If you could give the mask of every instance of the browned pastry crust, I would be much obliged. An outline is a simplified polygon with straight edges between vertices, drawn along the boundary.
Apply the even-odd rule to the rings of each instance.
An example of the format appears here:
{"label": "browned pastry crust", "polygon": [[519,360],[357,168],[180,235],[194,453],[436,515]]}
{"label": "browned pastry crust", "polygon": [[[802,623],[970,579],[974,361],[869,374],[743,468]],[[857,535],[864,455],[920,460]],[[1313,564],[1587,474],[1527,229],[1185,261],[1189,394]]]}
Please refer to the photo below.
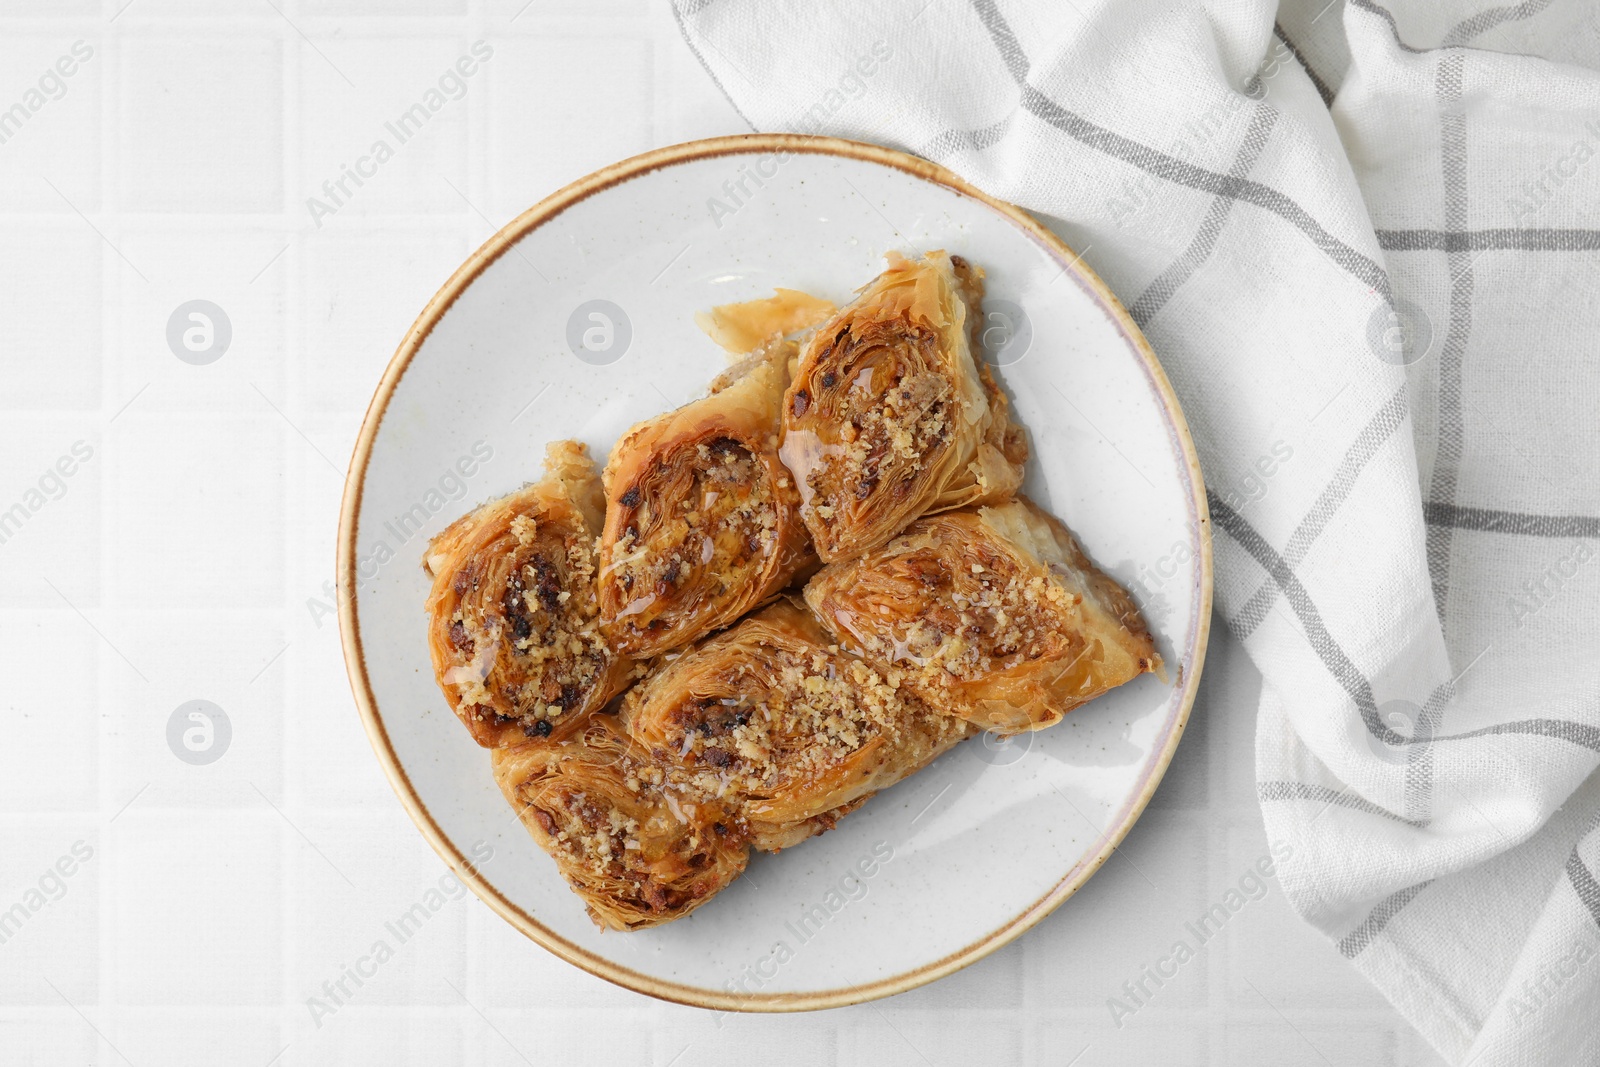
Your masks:
{"label": "browned pastry crust", "polygon": [[[949,257],[959,292],[966,309],[969,326],[969,344],[992,414],[992,420],[985,440],[989,447],[1000,454],[1017,472],[1017,480],[1011,491],[1015,491],[1021,485],[1021,472],[1029,454],[1025,431],[1012,417],[1010,401],[998,383],[984,353],[982,339],[986,323],[982,303],[985,291],[985,273],[960,255]],[[1000,499],[991,497],[988,503]]]}
{"label": "browned pastry crust", "polygon": [[783,598],[732,628],[711,638],[656,670],[625,696],[620,715],[623,728],[680,777],[685,790],[737,804],[757,849],[776,850],[830,826],[837,817],[875,792],[906,777],[973,732],[964,721],[936,711],[898,684],[900,672],[881,673],[859,658],[839,650],[802,603]]}
{"label": "browned pastry crust", "polygon": [[493,773],[507,800],[603,929],[639,930],[687,915],[741,876],[752,848],[777,852],[830,829],[844,816],[982,728],[1005,734],[1046,727],[1092,698],[1161,665],[1153,641],[1128,594],[1093,565],[1061,523],[1018,495],[1028,443],[982,353],[984,272],[962,258],[935,251],[915,261],[891,253],[887,269],[843,309],[793,290],[696,316],[703,329],[736,359],[702,399],[634,426],[614,447],[601,480],[580,443],[552,444],[544,479],[458,520],[431,544],[430,646],[441,688],[480,744],[492,747]]}
{"label": "browned pastry crust", "polygon": [[729,624],[789,584],[813,559],[793,480],[778,458],[779,411],[787,375],[788,348],[780,341],[756,353],[718,380],[711,395],[634,427],[614,447],[604,475],[608,509],[601,543],[598,594],[601,617],[616,649],[640,659],[665,653]]}
{"label": "browned pastry crust", "polygon": [[1007,499],[1020,485],[1027,446],[1009,418],[1008,406],[972,343],[981,314],[982,274],[963,260],[960,268],[942,251],[914,261],[891,252],[885,272],[862,289],[857,299],[819,327],[806,346],[784,399],[782,459],[793,473],[802,496],[802,515],[821,559],[830,562],[854,556],[883,544],[921,514]]}
{"label": "browned pastry crust", "polygon": [[736,356],[746,355],[772,339],[798,333],[813,327],[837,311],[833,303],[798,290],[779,288],[772,297],[716,306],[709,312],[696,313],[695,321],[708,336],[726,351]]}
{"label": "browned pastry crust", "polygon": [[603,507],[599,478],[583,444],[564,440],[548,446],[545,478],[463,516],[431,540],[424,564],[435,581],[427,601],[429,646],[436,677],[447,700],[480,745],[496,748],[537,739],[560,740],[577,732],[588,715],[606,704],[634,676],[634,664],[615,653],[601,632],[594,586],[596,541]]}
{"label": "browned pastry crust", "polygon": [[904,671],[905,684],[929,702],[989,730],[1010,733],[1052,725],[1077,706],[1160,665],[1146,626],[1127,593],[1087,559],[1064,525],[1021,497],[1002,505],[944,513],[919,520],[887,545],[862,557],[823,568],[806,586],[806,601],[839,641],[857,646],[879,667]]}
{"label": "browned pastry crust", "polygon": [[734,812],[714,799],[680,799],[663,786],[664,774],[647,750],[629,740],[607,715],[593,717],[578,737],[558,745],[532,744],[493,751],[494,778],[538,845],[549,853],[575,893],[584,900],[590,917],[603,929],[636,930],[686,916],[738,877],[746,865],[750,846]]}

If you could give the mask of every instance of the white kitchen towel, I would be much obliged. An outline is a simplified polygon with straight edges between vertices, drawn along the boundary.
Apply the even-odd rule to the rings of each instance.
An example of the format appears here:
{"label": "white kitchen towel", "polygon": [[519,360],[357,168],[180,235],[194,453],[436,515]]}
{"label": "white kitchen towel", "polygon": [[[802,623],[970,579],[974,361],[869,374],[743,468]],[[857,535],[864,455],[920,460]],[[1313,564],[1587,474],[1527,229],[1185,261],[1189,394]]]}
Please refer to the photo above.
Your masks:
{"label": "white kitchen towel", "polygon": [[1600,11],[1591,0],[1530,0],[1510,7],[1472,0],[1185,0],[676,0],[685,39],[753,128],[836,134],[915,151],[1047,219],[1118,293],[1151,340],[1182,398],[1205,468],[1216,541],[1217,605],[1266,678],[1258,724],[1258,792],[1269,834],[1293,850],[1282,877],[1294,903],[1451,1061],[1487,1064],[1600,1064],[1600,882],[1600,457]]}

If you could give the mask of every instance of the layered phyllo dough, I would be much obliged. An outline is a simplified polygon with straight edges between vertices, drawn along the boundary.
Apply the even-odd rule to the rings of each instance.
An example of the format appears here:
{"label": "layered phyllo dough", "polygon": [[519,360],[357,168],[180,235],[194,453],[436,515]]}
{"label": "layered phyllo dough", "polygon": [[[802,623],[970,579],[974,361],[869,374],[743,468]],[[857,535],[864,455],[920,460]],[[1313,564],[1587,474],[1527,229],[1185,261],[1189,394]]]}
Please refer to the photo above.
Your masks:
{"label": "layered phyllo dough", "polygon": [[665,664],[629,692],[620,710],[623,728],[664,762],[674,764],[688,789],[735,803],[745,820],[756,848],[781,848],[833,824],[829,816],[915,772],[972,731],[965,722],[934,710],[900,683],[900,670],[885,672],[840,649],[801,602],[783,599]]}
{"label": "layered phyllo dough", "polygon": [[1010,422],[1008,407],[973,344],[981,318],[982,274],[970,265],[937,251],[915,261],[891,253],[887,270],[861,290],[856,300],[820,325],[804,349],[783,403],[782,459],[794,476],[802,501],[801,512],[822,561],[846,559],[883,544],[922,514],[1008,498],[1020,485],[1026,450],[1020,433]]}
{"label": "layered phyllo dough", "polygon": [[1074,708],[1146,672],[1156,670],[1160,661],[1147,627],[1127,593],[1088,559],[1064,525],[1023,497],[1002,505],[960,510],[923,518],[884,546],[861,557],[824,568],[807,584],[805,599],[832,634],[883,668],[904,672],[904,683],[925,700],[986,730],[1011,733],[1051,726]]}
{"label": "layered phyllo dough", "polygon": [[490,754],[494,778],[521,820],[602,929],[639,930],[686,916],[741,877],[753,849],[774,852],[803,843],[982,729],[1006,735],[1050,726],[1079,705],[1162,665],[1150,633],[1128,593],[1092,563],[1063,524],[1018,493],[1029,449],[982,349],[984,272],[960,257],[934,251],[914,260],[899,255],[844,308],[793,289],[697,315],[700,326],[730,357],[703,398],[635,425],[614,444],[602,475],[577,441],[550,445],[542,479],[460,518],[429,544],[428,640],[438,681],[451,707]]}
{"label": "layered phyllo dough", "polygon": [[615,647],[626,656],[649,657],[673,650],[732,622],[788,585],[813,556],[799,510],[800,496],[778,453],[781,403],[787,376],[787,349],[778,342],[744,360],[719,379],[711,395],[634,427],[615,446],[605,471],[606,513],[600,552],[598,595],[601,617]]}
{"label": "layered phyllo dough", "polygon": [[629,739],[609,716],[597,716],[575,737],[561,745],[530,744],[493,752],[493,772],[499,787],[534,839],[551,857],[596,924],[605,929],[636,930],[686,916],[737,878],[746,865],[750,848],[735,813],[715,799],[680,799],[667,785],[665,772],[646,749]]}
{"label": "layered phyllo dough", "polygon": [[574,734],[588,716],[620,692],[633,676],[633,663],[615,652],[601,629],[596,586],[596,541],[605,511],[600,479],[584,445],[565,440],[548,446],[544,478],[484,505],[453,523],[431,540],[424,563],[434,582],[425,606],[429,615],[428,642],[437,681],[450,705],[480,745],[498,747],[536,739],[560,740]]}

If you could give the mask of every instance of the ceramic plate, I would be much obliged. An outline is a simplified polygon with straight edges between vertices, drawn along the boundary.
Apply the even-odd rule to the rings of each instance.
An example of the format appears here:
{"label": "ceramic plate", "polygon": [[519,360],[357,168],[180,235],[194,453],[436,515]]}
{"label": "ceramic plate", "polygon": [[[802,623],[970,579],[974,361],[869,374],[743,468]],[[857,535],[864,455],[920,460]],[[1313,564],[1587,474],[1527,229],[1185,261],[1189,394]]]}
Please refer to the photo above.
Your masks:
{"label": "ceramic plate", "polygon": [[[411,816],[438,853],[505,919],[551,951],[599,976],[657,997],[730,1010],[795,1010],[843,1004],[901,992],[971,963],[1036,924],[1090,877],[1141,813],[1174,752],[1196,691],[1210,616],[1210,543],[1200,471],[1178,404],[1155,357],[1121,305],[1063,243],[1021,211],[987,197],[939,167],[900,153],[840,140],[756,135],[697,142],[653,152],[600,171],[550,197],[501,230],[452,277],[419,317],[379,384],[356,447],[339,532],[342,633],[354,694],[377,754]],[[430,585],[419,564],[427,539],[470,507],[537,478],[546,442],[577,437],[601,459],[629,425],[698,396],[726,360],[692,322],[695,311],[793,286],[843,303],[881,269],[886,251],[942,249],[965,256],[988,271],[986,347],[1033,445],[1024,490],[1065,521],[1095,560],[1136,595],[1169,668],[1167,681],[1147,675],[1070,714],[1060,726],[1003,744],[981,735],[865,805],[829,833],[779,855],[755,855],[746,876],[689,918],[644,932],[602,934],[510,811],[491,778],[488,758],[455,719],[431,677],[422,604]]]}

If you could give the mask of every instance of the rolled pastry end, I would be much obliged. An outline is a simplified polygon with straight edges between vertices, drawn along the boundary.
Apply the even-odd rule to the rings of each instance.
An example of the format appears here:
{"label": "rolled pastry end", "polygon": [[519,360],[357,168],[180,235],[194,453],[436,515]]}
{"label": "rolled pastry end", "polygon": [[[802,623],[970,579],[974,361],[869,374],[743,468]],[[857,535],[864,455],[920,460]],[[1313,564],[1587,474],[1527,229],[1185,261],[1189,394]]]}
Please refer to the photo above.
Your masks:
{"label": "rolled pastry end", "polygon": [[680,799],[664,789],[661,769],[602,716],[590,722],[581,735],[562,745],[526,745],[493,752],[495,780],[537,844],[550,855],[574,892],[584,900],[592,920],[603,929],[637,930],[685,917],[737,878],[746,865],[749,848],[735,814],[715,801]]}
{"label": "rolled pastry end", "polygon": [[543,739],[560,740],[577,732],[588,715],[605,705],[633,677],[634,665],[614,652],[601,631],[594,581],[596,572],[595,545],[603,503],[598,475],[582,443],[566,441],[550,445],[543,479],[485,505],[458,520],[431,541],[424,563],[435,581],[425,607],[430,617],[429,645],[437,681],[453,709],[481,746],[496,747]]}
{"label": "rolled pastry end", "polygon": [[1006,499],[1019,486],[1026,445],[1008,419],[1006,403],[972,342],[981,316],[982,273],[965,261],[932,251],[916,261],[891,253],[886,271],[862,289],[856,300],[821,325],[805,348],[784,400],[782,458],[794,475],[802,498],[802,513],[821,559],[830,563],[878,547],[923,513]]}
{"label": "rolled pastry end", "polygon": [[599,603],[604,623],[617,648],[640,659],[670,651],[730,623],[787,585],[812,558],[792,478],[777,456],[778,412],[786,379],[785,354],[780,345],[740,366],[740,374],[709,396],[634,427],[614,448],[605,473],[608,508],[600,552]]}

